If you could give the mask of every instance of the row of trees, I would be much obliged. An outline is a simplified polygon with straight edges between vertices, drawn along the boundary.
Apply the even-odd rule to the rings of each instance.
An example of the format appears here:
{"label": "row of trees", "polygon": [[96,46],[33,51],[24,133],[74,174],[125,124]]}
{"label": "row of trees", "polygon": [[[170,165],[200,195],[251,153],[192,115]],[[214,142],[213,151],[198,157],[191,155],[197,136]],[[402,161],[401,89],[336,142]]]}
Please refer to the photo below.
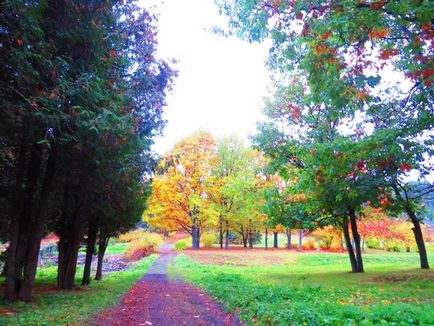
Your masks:
{"label": "row of trees", "polygon": [[[157,194],[172,190],[179,198],[168,196],[174,201],[165,206],[164,200],[154,200],[150,208],[150,221],[166,220],[181,226],[193,236],[193,246],[197,248],[201,230],[207,219],[213,219],[222,231],[232,214],[240,214],[236,220],[247,221],[242,230],[252,230],[255,219],[265,219],[272,225],[282,224],[288,230],[294,228],[311,229],[331,224],[342,230],[353,272],[364,272],[358,222],[368,207],[380,207],[391,216],[406,215],[411,222],[422,268],[429,268],[427,255],[421,227],[423,198],[434,191],[434,185],[423,180],[432,172],[433,85],[433,8],[425,1],[321,1],[239,0],[219,2],[221,11],[229,17],[229,30],[223,33],[233,33],[250,41],[271,40],[269,67],[275,74],[276,85],[274,94],[266,103],[265,111],[268,121],[261,123],[253,144],[270,160],[261,174],[254,173],[255,164],[241,165],[240,172],[229,163],[224,163],[231,155],[220,156],[225,147],[221,143],[215,151],[218,163],[214,161],[213,151],[192,143],[194,138],[180,142],[166,160],[165,172],[155,178]],[[198,174],[193,159],[185,160],[187,148],[193,148],[192,158],[206,162],[205,168]],[[263,210],[257,210],[258,190],[263,190]],[[419,178],[421,182],[411,182],[410,174]],[[227,166],[232,170],[228,179]],[[243,157],[239,151],[234,157]],[[233,141],[230,149],[237,147]]]}
{"label": "row of trees", "polygon": [[7,299],[30,300],[37,267],[40,244],[44,234],[53,231],[59,236],[58,288],[73,289],[78,251],[83,239],[87,238],[87,254],[83,283],[88,285],[90,278],[90,265],[95,245],[99,241],[99,260],[97,278],[101,277],[102,258],[109,237],[133,226],[140,217],[149,188],[144,177],[154,165],[150,149],[152,139],[165,124],[161,117],[165,94],[174,74],[166,63],[155,58],[156,45],[154,17],[134,3],[125,4],[121,1],[5,1],[1,3],[0,22],[0,158],[0,187],[1,223],[0,240],[9,243],[5,268],[6,280],[5,294]]}
{"label": "row of trees", "polygon": [[[201,235],[205,232],[218,233],[220,247],[228,248],[229,242],[239,238],[244,247],[253,247],[261,233],[265,233],[265,246],[268,247],[268,236],[272,231],[274,239],[274,247],[277,247],[278,233],[286,233],[288,248],[291,248],[291,234],[298,234],[298,248],[303,249],[302,240],[306,237],[320,240],[320,248],[339,251],[343,249],[342,235],[344,235],[345,247],[355,246],[355,238],[349,223],[343,226],[331,218],[326,211],[319,212],[311,211],[315,202],[304,193],[298,194],[300,181],[298,175],[295,180],[284,181],[276,174],[267,176],[267,170],[272,168],[273,160],[267,162],[259,152],[244,146],[242,141],[235,136],[225,137],[216,142],[210,134],[205,132],[198,132],[179,142],[175,147],[160,163],[160,169],[153,179],[153,190],[145,216],[146,221],[153,227],[168,231],[183,230],[191,234],[193,248],[199,248]],[[414,237],[410,236],[410,223],[399,219],[391,219],[384,212],[393,212],[387,198],[380,196],[375,203],[365,202],[356,216],[356,226],[362,240],[361,251],[364,246],[364,239],[383,241],[383,247],[391,248],[391,244],[403,244],[408,250],[413,247]],[[310,239],[303,247],[313,249],[313,244]],[[380,206],[376,208],[371,205]]]}
{"label": "row of trees", "polygon": [[[422,181],[432,171],[433,111],[434,94],[433,21],[434,10],[428,1],[283,1],[273,0],[261,1],[240,0],[236,1],[220,1],[220,8],[229,18],[229,32],[251,41],[271,40],[269,68],[276,73],[276,91],[266,104],[267,122],[261,123],[254,144],[271,160],[269,168],[291,184],[273,196],[288,210],[282,223],[290,225],[295,221],[309,225],[335,224],[343,231],[350,258],[353,272],[364,272],[358,223],[368,202],[375,207],[381,207],[392,215],[406,214],[411,222],[420,257],[421,268],[429,268],[428,259],[421,229],[421,199],[434,190],[434,186],[427,182],[411,183],[408,175],[415,172]],[[299,193],[306,194],[306,201],[296,197]]]}

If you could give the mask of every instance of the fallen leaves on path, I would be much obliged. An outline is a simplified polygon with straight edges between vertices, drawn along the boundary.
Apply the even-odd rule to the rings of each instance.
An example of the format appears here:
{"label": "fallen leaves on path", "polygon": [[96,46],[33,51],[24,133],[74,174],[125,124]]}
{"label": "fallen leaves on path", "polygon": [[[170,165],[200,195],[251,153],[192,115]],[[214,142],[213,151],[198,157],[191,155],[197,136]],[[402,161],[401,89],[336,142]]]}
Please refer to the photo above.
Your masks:
{"label": "fallen leaves on path", "polygon": [[180,325],[224,325],[242,325],[232,314],[226,314],[222,306],[202,291],[192,286],[182,282],[168,281],[165,275],[150,274],[143,277],[123,298],[120,304],[112,310],[103,311],[94,321],[94,325]]}

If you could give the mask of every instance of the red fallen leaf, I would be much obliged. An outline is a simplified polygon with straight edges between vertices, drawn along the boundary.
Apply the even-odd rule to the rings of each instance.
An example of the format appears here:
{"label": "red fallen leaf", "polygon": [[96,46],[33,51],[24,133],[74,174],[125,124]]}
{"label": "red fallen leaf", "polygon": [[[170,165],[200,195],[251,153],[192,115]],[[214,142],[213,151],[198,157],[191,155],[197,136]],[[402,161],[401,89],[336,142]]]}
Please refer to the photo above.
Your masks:
{"label": "red fallen leaf", "polygon": [[24,44],[23,40],[22,40],[18,38],[16,40],[17,45],[22,46]]}
{"label": "red fallen leaf", "polygon": [[257,318],[255,315],[252,319],[253,324],[254,323],[257,323]]}
{"label": "red fallen leaf", "polygon": [[116,51],[114,50],[110,50],[110,57],[115,58],[116,56]]}
{"label": "red fallen leaf", "polygon": [[407,171],[411,171],[412,168],[410,164],[406,163],[405,163],[400,166],[400,170],[404,172]]}

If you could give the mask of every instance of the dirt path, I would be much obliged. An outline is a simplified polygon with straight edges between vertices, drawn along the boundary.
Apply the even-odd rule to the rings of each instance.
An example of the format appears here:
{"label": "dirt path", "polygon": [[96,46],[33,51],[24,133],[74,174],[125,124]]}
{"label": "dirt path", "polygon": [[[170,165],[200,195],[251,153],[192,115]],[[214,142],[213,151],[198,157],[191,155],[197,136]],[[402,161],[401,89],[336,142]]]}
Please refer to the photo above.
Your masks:
{"label": "dirt path", "polygon": [[178,325],[243,325],[231,314],[227,314],[222,306],[201,290],[182,282],[179,278],[171,279],[167,278],[167,272],[177,254],[172,248],[173,244],[166,243],[160,247],[161,256],[156,259],[142,279],[136,283],[133,287],[123,298],[120,304],[112,309],[101,313],[94,322],[94,325],[159,325],[163,326]]}

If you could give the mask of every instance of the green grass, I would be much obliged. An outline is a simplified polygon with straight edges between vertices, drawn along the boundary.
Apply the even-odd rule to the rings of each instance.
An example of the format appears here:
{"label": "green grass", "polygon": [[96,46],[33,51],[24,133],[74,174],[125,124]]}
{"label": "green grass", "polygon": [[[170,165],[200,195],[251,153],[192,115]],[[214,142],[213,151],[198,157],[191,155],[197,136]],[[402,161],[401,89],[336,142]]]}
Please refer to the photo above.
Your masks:
{"label": "green grass", "polygon": [[124,251],[128,244],[128,243],[115,242],[113,243],[112,243],[108,246],[107,247],[105,254],[109,255],[112,254],[123,254]]}
{"label": "green grass", "polygon": [[434,272],[418,270],[418,254],[390,253],[364,256],[367,273],[361,274],[348,273],[349,265],[347,256],[343,254],[308,253],[297,255],[294,263],[286,265],[245,267],[202,265],[183,255],[177,256],[175,268],[187,281],[203,288],[224,303],[229,311],[239,310],[241,319],[252,325],[256,319],[258,325],[376,325],[380,324],[393,325],[434,325]]}
{"label": "green grass", "polygon": [[[34,302],[29,304],[23,303],[16,303],[10,304],[0,303],[0,325],[60,325],[82,323],[90,318],[103,308],[116,304],[119,300],[122,294],[126,292],[146,271],[157,255],[152,255],[140,261],[137,265],[126,271],[110,273],[101,282],[93,281],[90,286],[84,287],[80,287],[76,290],[72,291],[59,291],[54,288],[56,275],[56,269],[55,267],[38,271],[35,289]],[[4,314],[8,311],[13,313],[5,317]],[[0,279],[1,284],[5,279]]]}

